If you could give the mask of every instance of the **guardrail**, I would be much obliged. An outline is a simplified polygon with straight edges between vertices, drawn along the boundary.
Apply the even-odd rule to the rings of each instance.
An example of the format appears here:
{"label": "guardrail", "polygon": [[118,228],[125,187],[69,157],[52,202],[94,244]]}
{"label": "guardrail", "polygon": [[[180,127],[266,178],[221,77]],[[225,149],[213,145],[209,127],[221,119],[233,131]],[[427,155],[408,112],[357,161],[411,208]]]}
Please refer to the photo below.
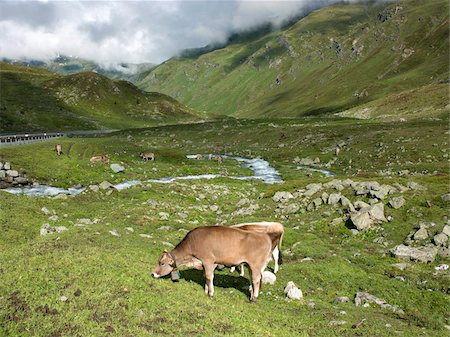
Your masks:
{"label": "guardrail", "polygon": [[71,135],[87,135],[99,133],[108,133],[113,132],[118,130],[87,130],[85,131],[72,131],[64,132],[32,133],[6,134],[0,135],[0,146],[6,146],[26,144],[35,142],[39,142]]}

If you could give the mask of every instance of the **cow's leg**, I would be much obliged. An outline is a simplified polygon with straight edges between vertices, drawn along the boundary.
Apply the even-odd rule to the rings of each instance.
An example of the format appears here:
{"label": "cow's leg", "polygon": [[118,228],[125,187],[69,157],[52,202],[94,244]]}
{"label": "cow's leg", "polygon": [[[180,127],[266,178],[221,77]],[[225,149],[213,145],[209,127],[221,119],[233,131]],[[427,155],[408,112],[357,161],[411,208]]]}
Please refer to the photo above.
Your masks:
{"label": "cow's leg", "polygon": [[272,253],[272,256],[274,260],[274,273],[277,273],[279,269],[279,262],[278,264],[279,256],[279,252],[280,254],[278,247],[275,247],[275,248]]}
{"label": "cow's leg", "polygon": [[261,272],[260,268],[256,267],[253,265],[250,266],[252,284],[252,288],[250,300],[251,302],[255,302],[259,296],[259,292],[261,284]]}
{"label": "cow's leg", "polygon": [[240,267],[240,276],[243,277],[244,277],[244,265],[242,262],[239,267]]}
{"label": "cow's leg", "polygon": [[205,285],[205,292],[208,296],[213,297],[214,293],[213,278],[214,280],[214,269],[215,269],[217,265],[212,263],[210,263],[203,261],[203,264],[206,282]]}

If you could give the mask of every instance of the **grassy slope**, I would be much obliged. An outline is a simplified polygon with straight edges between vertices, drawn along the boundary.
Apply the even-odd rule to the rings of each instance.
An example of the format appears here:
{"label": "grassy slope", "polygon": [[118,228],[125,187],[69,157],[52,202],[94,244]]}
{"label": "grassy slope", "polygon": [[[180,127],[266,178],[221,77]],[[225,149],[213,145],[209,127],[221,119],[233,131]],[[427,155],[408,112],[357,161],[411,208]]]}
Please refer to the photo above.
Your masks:
{"label": "grassy slope", "polygon": [[38,68],[24,67],[0,63],[0,117],[2,121],[0,128],[0,132],[31,131],[49,131],[122,128],[143,127],[163,123],[197,119],[196,114],[175,100],[163,94],[143,92],[130,83],[123,81],[113,81],[95,73],[83,73],[66,76],[61,76]]}
{"label": "grassy slope", "polygon": [[[289,116],[310,115],[343,110],[407,90],[416,89],[448,78],[448,3],[444,1],[425,2],[414,0],[399,1],[402,9],[385,22],[378,20],[377,15],[386,9],[394,11],[396,4],[360,5],[337,5],[317,10],[287,29],[269,34],[249,42],[232,44],[222,49],[208,53],[196,58],[176,58],[168,61],[151,71],[149,75],[140,82],[139,86],[146,90],[155,90],[169,94],[187,105],[196,109],[242,116]],[[432,109],[428,114],[441,114],[447,94],[441,90],[437,99],[438,111]],[[390,113],[398,117],[411,111]],[[354,95],[366,92],[360,98]],[[338,54],[336,42],[341,47]],[[414,51],[408,56],[408,49]],[[282,82],[278,86],[277,78]]]}
{"label": "grassy slope", "polygon": [[[386,254],[389,248],[402,242],[407,234],[421,221],[434,221],[438,231],[448,219],[447,208],[439,196],[448,192],[448,120],[428,120],[398,124],[336,120],[301,119],[297,120],[235,121],[161,127],[93,138],[74,138],[63,140],[64,155],[60,157],[51,152],[52,142],[0,149],[0,161],[10,160],[31,176],[58,186],[133,178],[146,178],[227,170],[234,173],[244,173],[229,160],[223,168],[209,161],[187,161],[183,154],[217,152],[265,157],[281,171],[286,182],[280,185],[268,185],[255,181],[216,180],[137,187],[107,196],[102,193],[88,193],[64,200],[47,198],[29,198],[1,193],[0,230],[0,335],[43,336],[105,335],[120,336],[165,334],[170,335],[189,335],[340,336],[344,335],[385,336],[400,334],[411,336],[442,336],[448,323],[449,283],[448,273],[433,274],[435,265],[450,262],[442,258],[429,265],[417,264],[401,272],[390,265],[398,260]],[[175,244],[184,236],[181,230],[219,222],[233,223],[245,221],[279,219],[287,226],[282,250],[290,249],[293,255],[286,255],[275,286],[265,286],[257,304],[248,304],[247,280],[225,271],[215,273],[216,295],[209,300],[203,293],[203,279],[200,272],[182,270],[181,281],[176,284],[167,279],[151,279],[150,271],[166,241]],[[280,219],[276,212],[278,205],[270,199],[276,191],[295,191],[312,182],[324,182],[332,179],[314,174],[312,178],[293,168],[294,157],[319,157],[323,163],[334,157],[332,151],[338,142],[347,142],[332,168],[342,179],[371,180],[387,183],[415,181],[427,187],[425,192],[405,192],[406,205],[398,210],[385,207],[394,220],[383,225],[384,232],[371,231],[353,237],[343,224],[331,225],[331,220],[340,214],[340,207],[323,206],[317,211],[291,214],[287,219]],[[398,315],[372,305],[368,308],[356,308],[353,303],[332,304],[338,295],[353,298],[357,291],[366,291],[402,308],[406,314]],[[91,154],[108,153],[114,160],[124,162],[126,175],[109,176],[110,170],[100,165],[91,166],[87,161]],[[69,231],[45,238],[38,235],[42,223],[51,222],[40,210],[45,206],[60,217],[54,224],[67,226]],[[304,291],[305,302],[284,301],[283,288],[291,279]],[[254,215],[233,215],[239,200],[246,197],[261,206]],[[136,154],[143,149],[156,150],[156,162],[141,163]],[[378,176],[377,171],[387,169],[412,171],[408,176]],[[98,224],[76,227],[77,218],[100,219]],[[385,237],[388,247],[373,242],[380,234]],[[329,327],[329,321],[344,320],[343,326]],[[160,220],[160,211],[169,213],[169,221]],[[345,189],[342,193],[353,201],[357,198]],[[218,205],[222,214],[211,211],[210,205]],[[114,229],[122,236],[116,238],[108,232]],[[300,262],[305,257],[314,258],[313,262]],[[140,237],[141,233],[153,235],[151,239]],[[360,328],[351,326],[365,319]],[[127,233],[126,227],[134,227],[134,233]],[[69,298],[65,303],[59,299],[63,295]],[[307,302],[315,302],[315,308],[308,307]],[[169,224],[170,230],[157,229]]]}

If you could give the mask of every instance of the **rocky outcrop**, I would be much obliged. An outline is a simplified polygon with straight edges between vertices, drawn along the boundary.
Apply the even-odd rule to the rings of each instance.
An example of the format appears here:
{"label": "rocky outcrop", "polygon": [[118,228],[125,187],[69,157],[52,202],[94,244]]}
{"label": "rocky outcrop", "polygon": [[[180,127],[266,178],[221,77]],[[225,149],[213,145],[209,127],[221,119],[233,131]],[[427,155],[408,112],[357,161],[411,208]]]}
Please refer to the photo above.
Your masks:
{"label": "rocky outcrop", "polygon": [[419,262],[426,263],[433,262],[438,252],[438,248],[434,246],[426,246],[415,248],[417,247],[410,247],[402,244],[396,246],[390,250],[391,254],[398,258],[411,260]]}
{"label": "rocky outcrop", "polygon": [[22,186],[27,185],[31,183],[25,174],[19,173],[19,171],[12,169],[12,165],[8,162],[4,163],[0,162],[0,189],[7,188],[15,186]]}

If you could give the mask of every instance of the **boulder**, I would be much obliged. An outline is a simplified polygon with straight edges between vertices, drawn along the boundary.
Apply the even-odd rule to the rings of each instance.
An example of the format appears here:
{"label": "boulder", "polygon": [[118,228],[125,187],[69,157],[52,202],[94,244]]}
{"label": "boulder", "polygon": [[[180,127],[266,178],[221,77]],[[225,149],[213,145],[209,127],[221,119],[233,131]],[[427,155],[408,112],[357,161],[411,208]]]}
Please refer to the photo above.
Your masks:
{"label": "boulder", "polygon": [[308,158],[302,158],[298,163],[301,165],[309,166],[314,164],[314,161],[312,159]]}
{"label": "boulder", "polygon": [[423,186],[413,181],[411,181],[407,183],[406,186],[412,190],[423,191],[427,189]]}
{"label": "boulder", "polygon": [[0,170],[0,179],[2,179],[6,177],[6,171],[2,170]]}
{"label": "boulder", "polygon": [[97,192],[99,192],[99,188],[100,189],[98,185],[89,185],[89,189],[92,191],[96,193]]}
{"label": "boulder", "polygon": [[445,225],[442,231],[442,233],[447,234],[445,235],[450,236],[450,225]]}
{"label": "boulder", "polygon": [[427,229],[424,227],[420,227],[420,229],[415,232],[413,236],[413,239],[418,241],[427,239],[429,234],[428,233]]}
{"label": "boulder", "polygon": [[395,197],[390,200],[389,202],[389,206],[395,209],[398,209],[402,207],[405,203],[405,199],[403,197],[399,196],[400,197]]}
{"label": "boulder", "polygon": [[360,209],[362,209],[370,206],[370,205],[360,200],[358,200],[354,203],[354,207],[359,210]]}
{"label": "boulder", "polygon": [[114,163],[110,165],[110,167],[112,170],[112,171],[116,173],[123,172],[125,169],[122,165]]}
{"label": "boulder", "polygon": [[373,205],[372,205],[369,210],[370,217],[375,221],[380,222],[380,221],[385,222],[387,222],[387,220],[384,215],[384,207],[383,203],[377,203]]}
{"label": "boulder", "polygon": [[284,191],[278,191],[280,192],[276,192],[272,198],[273,201],[278,202],[286,202],[290,199],[294,198],[292,194],[290,192]]}
{"label": "boulder", "polygon": [[417,248],[406,246],[402,244],[396,246],[390,250],[391,254],[392,254],[396,257],[403,259],[409,259],[415,261],[424,263],[433,262],[438,252],[438,248],[433,246],[434,247],[429,247],[425,246]]}
{"label": "boulder", "polygon": [[367,229],[371,227],[373,223],[373,221],[370,217],[369,213],[367,212],[360,212],[352,215],[350,218],[354,226],[359,230],[363,230]]}
{"label": "boulder", "polygon": [[22,176],[19,176],[15,178],[14,181],[19,184],[22,184],[23,185],[28,183],[28,179],[27,178]]}
{"label": "boulder", "polygon": [[349,298],[346,296],[343,296],[336,298],[333,303],[336,304],[342,303],[349,302]]}
{"label": "boulder", "polygon": [[344,196],[341,196],[340,201],[343,207],[344,206],[348,211],[352,212],[354,212],[356,211],[353,205],[349,199]]}
{"label": "boulder", "polygon": [[109,189],[110,188],[114,188],[114,185],[113,185],[107,181],[103,181],[103,182],[99,184],[99,188],[103,190]]}
{"label": "boulder", "polygon": [[284,292],[289,299],[295,300],[299,300],[303,298],[303,296],[302,291],[298,288],[297,287],[294,282],[290,281],[289,281],[286,287],[285,286]]}
{"label": "boulder", "polygon": [[448,236],[447,235],[443,233],[439,233],[433,237],[433,242],[434,242],[436,246],[445,246],[448,240]]}
{"label": "boulder", "polygon": [[11,169],[11,164],[9,162],[5,162],[3,166],[3,169],[6,171]]}
{"label": "boulder", "polygon": [[14,170],[9,170],[11,169],[7,170],[6,171],[6,175],[15,178],[13,177],[18,177],[19,175],[18,171]]}
{"label": "boulder", "polygon": [[333,205],[337,204],[340,200],[341,198],[341,194],[335,193],[331,193],[329,196],[328,200],[328,204]]}
{"label": "boulder", "polygon": [[264,271],[262,274],[262,280],[263,284],[268,284],[273,285],[275,283],[276,279],[276,275],[273,273],[269,271]]}
{"label": "boulder", "polygon": [[449,202],[450,200],[450,193],[448,193],[441,196],[442,201],[447,202]]}

